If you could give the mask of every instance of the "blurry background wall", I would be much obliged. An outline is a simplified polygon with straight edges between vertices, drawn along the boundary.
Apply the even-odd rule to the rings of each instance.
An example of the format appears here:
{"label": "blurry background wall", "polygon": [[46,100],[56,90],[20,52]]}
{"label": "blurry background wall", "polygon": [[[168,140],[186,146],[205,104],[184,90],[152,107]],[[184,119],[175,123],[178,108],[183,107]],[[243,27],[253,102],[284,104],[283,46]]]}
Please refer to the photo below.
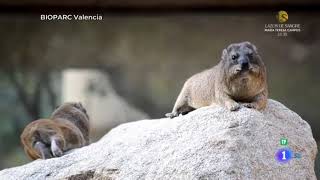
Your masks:
{"label": "blurry background wall", "polygon": [[148,115],[141,111],[128,104],[123,98],[117,95],[110,82],[106,73],[103,73],[93,69],[70,69],[62,71],[62,102],[81,102],[85,107],[90,118],[90,124],[91,130],[90,134],[91,138],[91,141],[96,141],[101,137],[108,131],[114,127],[120,124],[127,122],[138,120],[147,119]]}
{"label": "blurry background wall", "polygon": [[[264,12],[243,13],[221,12],[215,13],[147,15],[136,15],[126,16],[105,14],[103,21],[92,21],[44,22],[39,20],[39,15],[11,15],[1,14],[0,19],[0,64],[1,68],[0,83],[0,109],[1,115],[0,138],[1,144],[9,144],[0,148],[0,168],[22,164],[27,161],[19,144],[19,136],[24,126],[32,120],[42,117],[48,117],[56,105],[66,100],[84,101],[89,107],[92,119],[106,120],[106,125],[99,135],[105,134],[111,127],[123,122],[147,118],[162,118],[166,112],[171,111],[174,102],[185,80],[193,74],[213,66],[219,61],[223,49],[232,42],[250,41],[256,45],[268,69],[268,77],[270,98],[278,100],[296,112],[311,125],[315,138],[320,142],[320,113],[318,109],[320,99],[319,62],[320,33],[320,13],[310,12],[289,11],[289,23],[299,23],[302,27],[302,32],[290,34],[286,37],[279,37],[272,33],[264,33],[264,25],[268,23],[277,23],[275,17],[276,11]],[[89,93],[80,98],[77,93],[83,89]],[[72,72],[78,74],[78,78],[71,80]],[[103,94],[113,94],[110,100]],[[95,83],[88,83],[92,78]],[[127,107],[130,111],[124,111]]]}

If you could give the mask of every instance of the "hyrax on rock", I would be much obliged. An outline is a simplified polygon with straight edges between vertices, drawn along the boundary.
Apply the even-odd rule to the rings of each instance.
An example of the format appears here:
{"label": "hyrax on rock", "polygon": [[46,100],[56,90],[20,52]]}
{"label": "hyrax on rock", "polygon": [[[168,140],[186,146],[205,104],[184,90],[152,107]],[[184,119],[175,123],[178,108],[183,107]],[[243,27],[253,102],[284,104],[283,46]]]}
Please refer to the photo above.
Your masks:
{"label": "hyrax on rock", "polygon": [[20,138],[26,154],[32,159],[36,159],[40,158],[45,159],[62,156],[66,151],[76,148],[79,148],[89,144],[89,117],[85,109],[81,103],[75,103],[65,103],[59,107],[54,111],[49,119],[40,119],[32,122],[26,126]]}
{"label": "hyrax on rock", "polygon": [[227,48],[223,50],[221,60],[216,66],[194,75],[186,81],[176,101],[173,109],[171,113],[167,113],[166,116],[172,118],[177,116],[180,114],[186,114],[191,111],[204,106],[222,106],[232,111],[236,111],[242,106],[259,110],[265,109],[268,96],[267,79],[266,68],[262,60],[257,51],[257,49],[251,42],[242,42],[240,43],[230,44]]}

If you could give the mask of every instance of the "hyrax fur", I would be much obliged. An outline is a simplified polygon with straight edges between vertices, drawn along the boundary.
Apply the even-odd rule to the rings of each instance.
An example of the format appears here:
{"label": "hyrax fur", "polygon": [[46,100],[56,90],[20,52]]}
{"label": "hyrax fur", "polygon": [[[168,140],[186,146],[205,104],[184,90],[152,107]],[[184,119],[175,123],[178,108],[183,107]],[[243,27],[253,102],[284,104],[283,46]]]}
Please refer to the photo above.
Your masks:
{"label": "hyrax fur", "polygon": [[40,158],[45,159],[62,156],[66,151],[76,148],[79,148],[89,144],[89,118],[86,111],[80,103],[65,103],[57,108],[53,113],[49,119],[40,119],[32,122],[26,126],[21,136],[21,141],[23,145],[25,151],[28,156],[32,159],[36,159]]}
{"label": "hyrax fur", "polygon": [[259,110],[265,109],[268,96],[267,79],[266,68],[254,45],[249,42],[233,43],[223,50],[221,60],[216,66],[194,75],[186,81],[176,101],[173,109],[171,113],[167,113],[166,116],[172,118],[177,116],[180,114],[186,114],[195,109],[206,106],[222,106],[232,111],[238,110],[242,106]]}

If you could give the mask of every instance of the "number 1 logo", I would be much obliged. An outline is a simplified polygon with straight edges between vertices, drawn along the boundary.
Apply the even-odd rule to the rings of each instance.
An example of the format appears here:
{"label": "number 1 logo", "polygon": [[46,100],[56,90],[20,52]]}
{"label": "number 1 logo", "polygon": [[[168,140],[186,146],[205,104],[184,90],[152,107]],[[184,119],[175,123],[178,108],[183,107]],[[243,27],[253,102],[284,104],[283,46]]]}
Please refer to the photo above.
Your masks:
{"label": "number 1 logo", "polygon": [[282,151],[282,160],[286,160],[286,151]]}
{"label": "number 1 logo", "polygon": [[291,155],[293,154],[291,150],[292,149],[286,148],[282,148],[284,149],[279,149],[275,155],[275,158],[278,162],[285,163],[291,160],[293,156]]}

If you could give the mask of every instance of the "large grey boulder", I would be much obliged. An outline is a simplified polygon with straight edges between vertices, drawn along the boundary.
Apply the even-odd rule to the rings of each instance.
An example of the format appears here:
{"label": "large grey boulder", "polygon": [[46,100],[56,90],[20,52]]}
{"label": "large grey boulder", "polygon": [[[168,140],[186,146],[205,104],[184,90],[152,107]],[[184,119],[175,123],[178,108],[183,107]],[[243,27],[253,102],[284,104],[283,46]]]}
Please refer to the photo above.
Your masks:
{"label": "large grey boulder", "polygon": [[[190,179],[286,179],[290,180],[315,179],[314,163],[317,151],[316,143],[313,138],[310,126],[296,114],[280,103],[270,99],[266,109],[262,113],[252,109],[242,108],[236,112],[230,112],[223,108],[204,107],[186,115],[172,119],[144,120],[121,125],[113,129],[99,141],[88,146],[74,151],[62,157],[46,160],[37,160],[31,163],[18,167],[7,169],[0,172],[0,179],[10,180],[23,179],[125,179],[133,180],[138,179],[181,179],[185,180]],[[282,147],[278,141],[285,136],[288,140],[288,146],[295,153],[301,153],[301,158],[294,158],[286,163],[279,163],[275,158],[275,153]]]}

